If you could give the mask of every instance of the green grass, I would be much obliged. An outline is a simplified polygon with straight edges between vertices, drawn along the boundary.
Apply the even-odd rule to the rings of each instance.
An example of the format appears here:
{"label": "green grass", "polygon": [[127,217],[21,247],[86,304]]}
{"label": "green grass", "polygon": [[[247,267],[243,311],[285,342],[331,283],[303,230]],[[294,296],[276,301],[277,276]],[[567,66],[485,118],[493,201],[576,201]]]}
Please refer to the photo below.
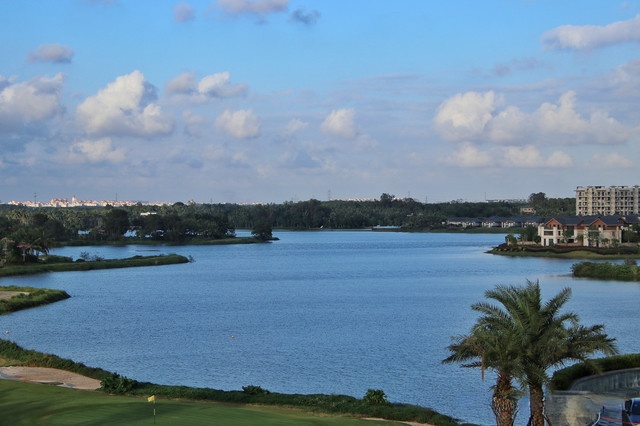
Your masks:
{"label": "green grass", "polygon": [[0,268],[0,277],[35,274],[50,272],[81,271],[148,266],[155,266],[175,264],[188,263],[189,259],[185,256],[174,254],[169,255],[147,256],[138,256],[122,259],[115,259],[91,261],[48,263],[31,263],[15,265],[11,265]]}
{"label": "green grass", "polygon": [[[148,425],[154,424],[153,414],[154,404],[147,401],[146,397],[131,397],[106,395],[99,392],[83,391],[41,384],[26,383],[0,379],[0,411],[4,420],[13,425]],[[401,425],[395,422],[370,421],[342,416],[326,416],[316,415],[296,410],[267,407],[233,405],[208,402],[198,402],[157,399],[155,405],[155,424],[160,425],[280,425],[284,426],[291,425],[346,425]]]}
{"label": "green grass", "polygon": [[9,286],[2,286],[0,291],[6,291],[26,293],[27,294],[19,294],[14,296],[9,299],[4,299],[0,300],[0,315],[3,315],[25,309],[44,305],[69,298],[70,296],[66,292],[61,290],[41,289],[29,287]]}

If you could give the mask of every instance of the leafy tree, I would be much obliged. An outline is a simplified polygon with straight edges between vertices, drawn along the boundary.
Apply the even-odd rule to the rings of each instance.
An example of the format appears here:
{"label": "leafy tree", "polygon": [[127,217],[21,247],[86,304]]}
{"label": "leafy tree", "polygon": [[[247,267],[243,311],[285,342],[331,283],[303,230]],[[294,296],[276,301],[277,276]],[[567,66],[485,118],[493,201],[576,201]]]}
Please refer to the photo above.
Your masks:
{"label": "leafy tree", "polygon": [[130,224],[128,214],[126,210],[118,208],[111,209],[105,214],[103,227],[109,239],[115,240],[120,239],[129,228]]}
{"label": "leafy tree", "polygon": [[[517,367],[513,373],[519,382],[529,388],[530,406],[530,421],[533,426],[545,426],[543,386],[549,382],[548,371],[552,368],[561,366],[570,361],[579,361],[594,365],[587,358],[598,351],[610,356],[617,353],[614,339],[605,335],[603,324],[587,327],[580,325],[578,315],[572,312],[560,313],[562,308],[570,298],[571,289],[566,288],[546,302],[542,302],[539,282],[527,281],[526,285],[522,287],[500,285],[484,293],[487,298],[499,303],[499,305],[483,302],[472,305],[472,309],[481,314],[475,325],[487,333],[478,336],[482,339],[499,339],[503,334],[513,340],[515,352],[510,355]],[[483,342],[479,346],[484,348],[487,343]]]}
{"label": "leafy tree", "polygon": [[538,231],[536,227],[531,225],[529,225],[525,227],[520,235],[520,240],[525,241],[531,242],[535,241],[537,236],[538,236]]}
{"label": "leafy tree", "polygon": [[270,224],[265,220],[257,220],[252,230],[252,236],[257,239],[261,241],[267,241],[272,239],[272,228]]}

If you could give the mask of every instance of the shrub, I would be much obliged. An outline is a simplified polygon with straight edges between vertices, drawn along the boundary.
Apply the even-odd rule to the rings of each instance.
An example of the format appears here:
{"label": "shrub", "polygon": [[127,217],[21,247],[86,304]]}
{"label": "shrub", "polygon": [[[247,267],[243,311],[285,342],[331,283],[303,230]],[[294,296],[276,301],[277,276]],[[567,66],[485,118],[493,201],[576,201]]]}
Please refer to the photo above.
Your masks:
{"label": "shrub", "polygon": [[368,389],[363,399],[364,402],[370,405],[388,405],[389,403],[388,399],[383,390]]}
{"label": "shrub", "polygon": [[138,383],[134,380],[121,375],[114,373],[104,378],[101,382],[101,390],[109,393],[116,394],[124,394],[130,392]]}
{"label": "shrub", "polygon": [[251,385],[247,385],[249,386],[244,386],[242,387],[243,391],[244,392],[250,395],[265,395],[270,393],[271,392],[259,386]]}

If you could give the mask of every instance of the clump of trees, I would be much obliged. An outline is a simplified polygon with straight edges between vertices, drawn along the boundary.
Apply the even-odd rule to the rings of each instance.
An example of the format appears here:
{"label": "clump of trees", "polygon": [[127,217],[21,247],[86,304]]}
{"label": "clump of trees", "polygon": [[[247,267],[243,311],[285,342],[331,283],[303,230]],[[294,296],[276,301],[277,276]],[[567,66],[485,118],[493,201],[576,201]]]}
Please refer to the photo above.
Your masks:
{"label": "clump of trees", "polygon": [[603,325],[586,326],[580,325],[578,315],[572,312],[561,312],[562,308],[570,298],[571,290],[567,287],[546,302],[542,301],[539,282],[527,281],[525,286],[507,286],[499,285],[485,293],[486,298],[493,302],[480,302],[472,305],[472,309],[480,314],[468,335],[455,337],[448,349],[452,354],[442,362],[448,363],[459,362],[464,367],[488,369],[495,371],[497,377],[492,396],[492,406],[498,426],[513,426],[517,412],[517,401],[522,388],[528,388],[530,400],[530,424],[534,426],[544,426],[545,422],[543,386],[551,381],[547,372],[552,368],[561,366],[570,361],[580,361],[592,366],[594,372],[599,367],[589,359],[591,355],[600,352],[606,355],[613,355],[617,353],[614,339],[605,334]]}

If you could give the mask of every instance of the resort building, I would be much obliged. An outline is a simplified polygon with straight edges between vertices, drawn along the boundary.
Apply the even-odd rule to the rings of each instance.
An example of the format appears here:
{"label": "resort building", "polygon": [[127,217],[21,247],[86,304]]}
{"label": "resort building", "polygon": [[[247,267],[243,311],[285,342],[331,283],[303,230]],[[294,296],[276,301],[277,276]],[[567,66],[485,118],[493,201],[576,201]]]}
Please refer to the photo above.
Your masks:
{"label": "resort building", "polygon": [[636,185],[632,187],[622,186],[609,186],[611,187],[597,186],[577,187],[576,192],[576,214],[579,216],[604,215],[638,215],[640,212],[640,186]]}
{"label": "resort building", "polygon": [[538,226],[538,234],[541,239],[540,244],[544,246],[552,246],[558,244],[597,247],[606,247],[621,244],[624,240],[624,232],[630,229],[634,225],[640,224],[640,219],[637,215],[628,217],[611,215],[605,216],[582,216],[560,217],[552,218]]}

